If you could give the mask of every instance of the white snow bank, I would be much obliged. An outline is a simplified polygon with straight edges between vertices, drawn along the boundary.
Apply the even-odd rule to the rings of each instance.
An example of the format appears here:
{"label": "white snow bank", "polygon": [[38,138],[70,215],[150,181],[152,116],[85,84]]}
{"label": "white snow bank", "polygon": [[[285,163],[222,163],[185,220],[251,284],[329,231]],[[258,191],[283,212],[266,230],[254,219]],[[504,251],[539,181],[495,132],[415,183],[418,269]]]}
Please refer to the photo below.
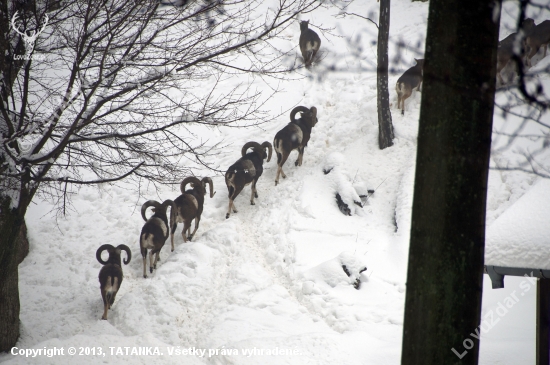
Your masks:
{"label": "white snow bank", "polygon": [[[340,284],[348,286],[354,285],[357,279],[363,281],[367,280],[366,273],[367,266],[351,252],[345,251],[335,258],[325,262],[303,273],[305,281],[302,286],[302,292],[305,294],[311,294],[314,290],[315,284],[320,285],[327,285],[333,288]],[[345,272],[344,267],[345,266],[348,273]]]}
{"label": "white snow bank", "polygon": [[550,181],[542,178],[521,198],[511,206],[492,224],[487,228],[485,260],[486,265],[494,265],[510,267],[518,267],[542,269],[550,269]]}

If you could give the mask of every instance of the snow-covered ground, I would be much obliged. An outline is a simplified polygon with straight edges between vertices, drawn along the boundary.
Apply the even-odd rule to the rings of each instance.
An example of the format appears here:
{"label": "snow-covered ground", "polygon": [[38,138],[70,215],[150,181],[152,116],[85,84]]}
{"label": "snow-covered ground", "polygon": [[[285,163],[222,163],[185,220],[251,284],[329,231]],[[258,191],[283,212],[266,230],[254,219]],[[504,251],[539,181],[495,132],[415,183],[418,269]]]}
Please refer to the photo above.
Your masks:
{"label": "snow-covered ground", "polygon": [[[353,39],[361,32],[364,59],[344,56],[350,44],[330,34],[322,35],[325,64],[335,60],[354,72],[327,73],[320,78],[313,76],[280,85],[286,90],[267,103],[274,114],[296,105],[317,106],[319,119],[304,155],[303,166],[294,167],[295,151],[284,168],[288,177],[275,186],[276,158],[264,164],[264,172],[257,186],[259,196],[254,207],[248,203],[249,187],[234,201],[239,211],[226,220],[227,200],[223,176],[213,176],[216,195],[206,200],[199,230],[193,241],[184,244],[178,227],[175,252],[170,252],[169,243],[164,247],[156,272],[144,280],[138,238],[143,222],[139,213],[141,203],[133,186],[104,184],[98,188],[83,187],[73,199],[74,208],[67,217],[57,218],[48,213],[52,207],[38,199],[27,214],[31,253],[19,267],[22,331],[18,349],[64,348],[65,356],[26,358],[22,356],[0,355],[0,361],[9,364],[68,364],[77,363],[158,364],[400,364],[409,232],[413,189],[420,94],[416,93],[407,101],[405,117],[392,108],[396,145],[383,151],[378,149],[375,73],[356,71],[375,61],[374,25],[359,18],[335,19],[332,11],[321,9],[305,17],[313,24],[333,27]],[[506,289],[492,290],[487,276],[484,283],[483,316],[495,313],[498,324],[481,334],[481,364],[528,364],[535,360],[535,286],[524,292],[520,287],[522,278],[506,278]],[[494,224],[499,233],[531,208],[529,202],[521,203],[523,198],[537,193],[541,178],[518,171],[490,171],[488,205],[488,236]],[[107,321],[100,320],[103,309],[97,276],[101,266],[95,259],[96,248],[105,243],[129,245],[133,254],[131,263],[124,267],[124,281]],[[212,129],[197,126],[197,131],[232,143],[216,161],[223,170],[239,158],[241,146],[248,141],[272,141],[276,132],[289,122],[287,115],[270,124],[248,129]],[[425,36],[427,3],[393,0],[391,12],[391,39],[413,47]],[[336,204],[336,191],[345,198],[365,194],[369,189],[375,190],[361,208],[351,203],[352,216],[343,216]],[[376,11],[378,3],[357,1],[349,11],[366,15]],[[150,192],[150,199],[162,200],[177,197],[179,186]],[[515,306],[504,313],[499,306],[514,291],[523,293]],[[417,52],[402,50],[403,64],[396,66],[400,72],[413,65]],[[498,166],[514,159],[518,150],[511,148],[498,152]],[[293,47],[298,43],[298,23],[285,34]],[[390,94],[394,107],[397,100],[392,88],[400,74],[390,75]],[[504,130],[507,122],[497,115],[494,130]],[[520,148],[528,148],[542,141],[526,139]],[[152,355],[132,355],[131,350],[152,351]],[[540,229],[548,220],[548,214],[533,229]],[[78,350],[75,356],[66,355],[70,346]],[[396,58],[396,47],[390,47],[390,59]],[[362,281],[358,291],[353,285],[358,277]],[[341,265],[346,265],[351,274],[348,278]],[[456,351],[464,352],[463,344],[457,344]]]}

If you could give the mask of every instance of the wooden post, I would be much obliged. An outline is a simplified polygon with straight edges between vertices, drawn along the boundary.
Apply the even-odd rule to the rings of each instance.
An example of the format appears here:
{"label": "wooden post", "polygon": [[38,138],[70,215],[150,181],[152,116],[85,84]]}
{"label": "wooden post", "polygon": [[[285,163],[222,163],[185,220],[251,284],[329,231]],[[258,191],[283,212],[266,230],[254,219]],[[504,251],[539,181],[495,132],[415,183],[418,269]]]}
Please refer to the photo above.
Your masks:
{"label": "wooden post", "polygon": [[550,365],[550,357],[549,353],[550,347],[549,341],[550,341],[549,331],[550,317],[550,279],[537,279],[537,296],[536,341],[536,365]]}

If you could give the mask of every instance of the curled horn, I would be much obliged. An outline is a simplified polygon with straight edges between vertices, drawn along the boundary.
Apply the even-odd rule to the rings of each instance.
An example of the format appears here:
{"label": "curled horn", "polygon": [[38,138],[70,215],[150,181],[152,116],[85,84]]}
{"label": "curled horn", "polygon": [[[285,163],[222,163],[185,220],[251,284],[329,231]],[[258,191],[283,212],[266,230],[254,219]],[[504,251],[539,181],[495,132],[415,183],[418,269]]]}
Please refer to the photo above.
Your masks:
{"label": "curled horn", "polygon": [[266,141],[261,145],[262,149],[268,148],[268,153],[267,162],[269,162],[271,158],[272,154],[272,144],[270,142]]}
{"label": "curled horn", "polygon": [[242,148],[242,149],[241,153],[243,157],[246,155],[246,151],[250,148],[261,150],[262,148],[259,143],[251,141],[249,142],[247,142]]}
{"label": "curled horn", "polygon": [[175,203],[172,200],[168,199],[162,203],[162,207],[165,213],[169,205],[174,211],[175,207]]}
{"label": "curled horn", "polygon": [[131,260],[131,251],[127,245],[123,244],[116,246],[116,250],[125,251],[126,251],[127,255],[127,258],[123,260],[125,265],[129,263]]}
{"label": "curled horn", "polygon": [[152,206],[156,209],[157,209],[161,208],[161,204],[154,200],[149,200],[142,205],[141,211],[142,219],[143,217],[144,221],[147,221],[147,219],[145,215],[145,213],[148,207]]}
{"label": "curled horn", "polygon": [[[106,265],[108,262],[109,261],[111,252],[114,248],[112,245],[108,244],[104,244],[98,248],[96,252],[96,258],[102,265]],[[109,253],[109,257],[108,261],[104,261],[101,257],[101,255],[104,250],[107,250]]]}
{"label": "curled horn", "polygon": [[213,192],[213,182],[211,178],[209,177],[205,177],[201,180],[205,195],[206,193],[206,186],[207,182],[209,184],[210,192],[210,198],[214,198],[213,197],[215,194],[215,192]]}
{"label": "curled horn", "polygon": [[313,106],[310,109],[312,121],[312,126],[313,126],[318,122],[317,115],[317,108]]}
{"label": "curled horn", "polygon": [[[185,186],[189,183],[193,184],[193,188],[201,187],[198,189],[204,189],[201,182],[198,178],[191,176],[192,177],[188,177],[183,180],[180,185],[180,189],[183,195],[185,192]],[[204,190],[202,193],[203,193],[204,196]]]}
{"label": "curled horn", "polygon": [[303,106],[297,106],[291,111],[290,116],[291,122],[296,122],[296,121],[295,117],[298,112],[308,113],[312,112],[307,107]]}
{"label": "curled horn", "polygon": [[172,207],[171,208],[170,215],[170,227],[171,227],[173,222],[175,222],[176,218],[176,212],[177,210],[176,205],[173,200],[168,199],[164,201],[162,205],[163,208],[165,213],[168,206]]}

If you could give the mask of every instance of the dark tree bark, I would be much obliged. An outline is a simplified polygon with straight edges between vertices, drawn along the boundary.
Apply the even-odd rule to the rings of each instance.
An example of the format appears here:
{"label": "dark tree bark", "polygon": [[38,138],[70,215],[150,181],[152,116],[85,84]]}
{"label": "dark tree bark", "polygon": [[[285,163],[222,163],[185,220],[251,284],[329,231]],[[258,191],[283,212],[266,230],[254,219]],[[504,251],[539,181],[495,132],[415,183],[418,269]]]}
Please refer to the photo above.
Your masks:
{"label": "dark tree bark", "polygon": [[29,251],[29,243],[27,235],[27,228],[25,220],[23,220],[22,224],[19,231],[17,246],[17,263],[20,264],[25,258],[28,255]]}
{"label": "dark tree bark", "polygon": [[20,307],[18,285],[18,266],[28,252],[28,242],[25,250],[25,244],[22,240],[26,241],[26,227],[24,218],[28,207],[38,187],[30,182],[30,176],[28,172],[23,174],[18,183],[20,187],[18,199],[14,202],[10,196],[0,196],[0,352],[9,351],[15,344],[19,336],[19,315]]}
{"label": "dark tree bark", "polygon": [[[29,246],[26,236],[26,226],[24,220],[26,205],[22,210],[17,201],[13,202],[11,196],[0,194],[0,352],[9,351],[16,342],[19,336],[19,315],[20,307],[18,287],[18,265],[28,253]],[[0,58],[0,72],[2,76],[0,84],[0,102],[7,103],[9,95],[18,74],[23,64],[22,60],[14,60],[14,53],[25,53],[24,43],[21,37],[10,31],[10,21],[9,14],[15,11],[25,11],[24,4],[19,2],[10,3],[14,7],[10,10],[8,2],[3,2],[0,6],[0,53],[5,56]],[[0,137],[4,137],[8,131],[0,127]],[[6,161],[0,153],[0,165]],[[21,196],[28,196],[26,190]],[[10,43],[16,44],[12,49]],[[10,35],[16,38],[11,40]],[[13,181],[17,186],[19,182]]]}
{"label": "dark tree bark", "polygon": [[480,321],[484,251],[486,194],[489,162],[496,73],[495,67],[500,11],[492,7],[500,4],[489,0],[430,0],[422,98],[419,126],[417,158],[405,308],[402,364],[440,365],[445,364],[478,364],[479,342],[470,335],[478,328]]}
{"label": "dark tree bark", "polygon": [[10,208],[11,199],[5,198],[0,201],[0,352],[9,351],[16,342],[19,336],[19,312],[20,308],[18,288],[18,250],[17,239],[23,220],[18,210]]}
{"label": "dark tree bark", "polygon": [[377,55],[377,106],[379,130],[379,148],[384,149],[393,145],[394,134],[391,115],[389,102],[388,79],[388,44],[390,20],[390,0],[380,0],[380,9],[378,34]]}

